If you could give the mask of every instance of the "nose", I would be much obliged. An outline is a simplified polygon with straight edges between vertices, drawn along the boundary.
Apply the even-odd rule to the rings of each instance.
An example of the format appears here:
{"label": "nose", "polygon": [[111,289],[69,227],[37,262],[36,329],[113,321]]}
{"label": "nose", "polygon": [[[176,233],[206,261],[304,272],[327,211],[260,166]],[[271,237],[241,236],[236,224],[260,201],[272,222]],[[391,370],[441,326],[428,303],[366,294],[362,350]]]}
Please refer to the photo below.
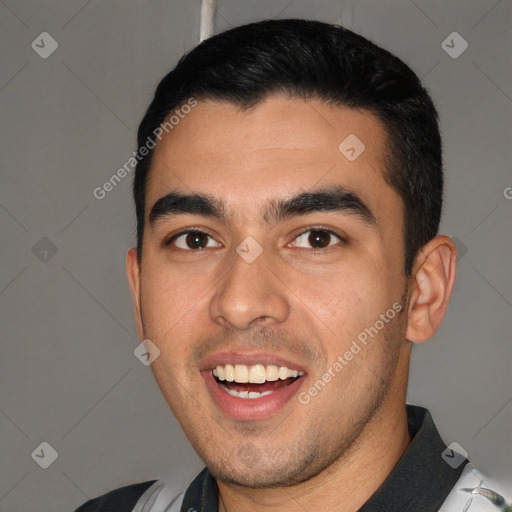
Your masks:
{"label": "nose", "polygon": [[287,295],[288,289],[282,280],[278,278],[279,272],[278,268],[272,264],[272,258],[264,251],[256,260],[249,262],[234,252],[232,265],[219,285],[217,292],[213,295],[210,304],[210,313],[212,320],[224,327],[235,327],[239,329],[249,328],[258,323],[264,326],[269,326],[283,322],[287,319],[290,313],[290,301]]}

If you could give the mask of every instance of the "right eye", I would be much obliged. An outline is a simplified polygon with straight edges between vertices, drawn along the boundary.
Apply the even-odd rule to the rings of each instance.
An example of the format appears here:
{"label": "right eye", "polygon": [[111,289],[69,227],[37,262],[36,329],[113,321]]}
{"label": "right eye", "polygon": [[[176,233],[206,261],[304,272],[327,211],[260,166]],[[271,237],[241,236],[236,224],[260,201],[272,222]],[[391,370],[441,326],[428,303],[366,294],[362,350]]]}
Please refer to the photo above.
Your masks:
{"label": "right eye", "polygon": [[196,230],[191,230],[187,231],[183,231],[172,237],[165,245],[174,245],[180,249],[188,251],[194,251],[204,249],[210,247],[220,247],[221,245],[216,242],[210,235],[202,231]]}

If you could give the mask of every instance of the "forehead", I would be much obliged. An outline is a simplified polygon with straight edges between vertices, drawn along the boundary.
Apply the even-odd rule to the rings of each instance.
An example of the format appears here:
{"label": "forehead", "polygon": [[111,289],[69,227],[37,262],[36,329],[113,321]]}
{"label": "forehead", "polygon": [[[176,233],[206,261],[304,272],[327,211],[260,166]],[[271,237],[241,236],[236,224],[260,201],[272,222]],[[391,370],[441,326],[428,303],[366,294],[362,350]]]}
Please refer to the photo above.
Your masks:
{"label": "forehead", "polygon": [[228,208],[244,207],[240,214],[249,214],[253,206],[261,212],[261,205],[270,200],[317,187],[340,185],[354,192],[378,209],[380,203],[401,201],[383,178],[387,136],[380,121],[369,112],[331,105],[319,100],[306,100],[275,95],[267,98],[253,107],[244,110],[231,103],[223,101],[201,101],[164,136],[155,149],[147,189],[146,213],[160,197],[175,190],[185,193],[206,193],[223,199]]}

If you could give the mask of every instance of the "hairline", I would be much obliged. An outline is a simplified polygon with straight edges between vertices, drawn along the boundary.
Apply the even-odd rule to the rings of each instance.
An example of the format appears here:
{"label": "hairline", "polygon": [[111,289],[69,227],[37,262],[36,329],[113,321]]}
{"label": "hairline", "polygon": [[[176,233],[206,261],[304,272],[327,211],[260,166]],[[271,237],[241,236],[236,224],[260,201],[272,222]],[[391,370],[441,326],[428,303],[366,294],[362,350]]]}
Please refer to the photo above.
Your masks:
{"label": "hairline", "polygon": [[[270,98],[279,96],[292,100],[301,100],[305,102],[315,99],[327,105],[348,109],[372,116],[379,125],[384,136],[382,147],[383,152],[379,156],[382,166],[378,169],[384,180],[397,195],[401,202],[402,210],[402,233],[404,245],[404,270],[407,270],[407,226],[406,219],[407,207],[401,190],[394,184],[393,177],[397,175],[398,171],[396,167],[399,163],[399,159],[392,151],[393,136],[389,122],[380,115],[378,109],[362,106],[353,106],[338,100],[326,97],[317,91],[309,93],[301,93],[291,87],[271,87],[264,93],[249,101],[238,100],[232,97],[225,97],[218,93],[186,94],[172,106],[168,110],[160,124],[161,125],[171,116],[173,111],[186,104],[191,97],[199,101],[206,101],[229,104],[238,108],[241,113],[257,107]],[[161,139],[144,159],[148,159],[148,167],[144,174],[143,189],[143,230],[140,239],[140,246],[139,263],[142,259],[142,248],[146,225],[147,201],[147,192],[152,175],[153,159],[155,151],[161,144]]]}

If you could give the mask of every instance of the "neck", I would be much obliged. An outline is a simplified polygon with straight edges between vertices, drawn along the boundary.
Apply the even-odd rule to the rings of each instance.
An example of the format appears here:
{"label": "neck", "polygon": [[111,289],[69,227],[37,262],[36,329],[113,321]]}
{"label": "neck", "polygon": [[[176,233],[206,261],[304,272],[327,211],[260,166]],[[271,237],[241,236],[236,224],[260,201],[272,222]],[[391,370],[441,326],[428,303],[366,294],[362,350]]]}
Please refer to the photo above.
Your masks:
{"label": "neck", "polygon": [[308,481],[289,487],[257,489],[228,485],[219,481],[219,512],[252,512],[256,510],[264,512],[276,512],[285,509],[290,512],[309,510],[325,510],[351,512],[357,511],[383,483],[407,448],[410,443],[405,404],[405,398],[402,394],[391,391],[387,399],[368,424],[352,447],[330,466]]}

